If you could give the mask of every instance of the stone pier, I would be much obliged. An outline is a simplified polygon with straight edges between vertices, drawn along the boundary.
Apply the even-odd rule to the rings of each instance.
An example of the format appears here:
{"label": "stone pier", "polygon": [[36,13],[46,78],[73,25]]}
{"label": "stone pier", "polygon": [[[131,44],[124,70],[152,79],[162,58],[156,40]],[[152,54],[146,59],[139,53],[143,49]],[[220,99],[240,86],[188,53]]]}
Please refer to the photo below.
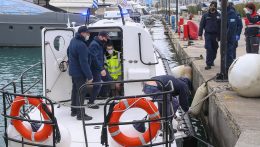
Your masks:
{"label": "stone pier", "polygon": [[[260,98],[246,98],[240,96],[235,92],[230,89],[227,89],[223,91],[213,95],[206,101],[204,103],[203,109],[200,116],[207,127],[206,127],[209,133],[210,138],[214,145],[218,147],[260,147]],[[217,58],[215,61],[215,66],[213,66],[211,70],[205,70],[204,67],[205,67],[206,51],[204,48],[204,40],[195,40],[192,45],[188,45],[188,41],[184,41],[179,38],[178,34],[174,33],[169,25],[165,25],[166,31],[168,31],[170,38],[178,56],[180,59],[191,58],[186,60],[182,60],[182,62],[191,63],[193,70],[193,86],[195,90],[204,82],[210,79],[220,72],[220,50],[219,48]],[[245,45],[244,36],[242,33],[237,50],[237,57],[245,54]],[[221,86],[228,85],[228,82],[216,82],[212,80],[207,83],[209,93],[216,87]],[[203,59],[199,60],[195,60],[191,57],[198,57],[202,54]]]}

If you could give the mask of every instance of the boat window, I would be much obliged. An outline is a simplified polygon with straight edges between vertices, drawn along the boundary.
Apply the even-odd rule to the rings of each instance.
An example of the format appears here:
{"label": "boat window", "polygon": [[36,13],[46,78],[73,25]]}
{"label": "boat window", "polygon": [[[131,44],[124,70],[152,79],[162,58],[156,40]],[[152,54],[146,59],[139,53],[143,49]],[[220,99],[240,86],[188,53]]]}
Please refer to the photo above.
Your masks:
{"label": "boat window", "polygon": [[11,24],[9,27],[10,30],[13,30],[14,28]]}
{"label": "boat window", "polygon": [[28,27],[29,30],[33,30],[33,27],[31,26]]}
{"label": "boat window", "polygon": [[55,49],[58,51],[59,51],[61,47],[62,49],[65,44],[65,41],[63,37],[61,36],[56,36],[53,43]]}

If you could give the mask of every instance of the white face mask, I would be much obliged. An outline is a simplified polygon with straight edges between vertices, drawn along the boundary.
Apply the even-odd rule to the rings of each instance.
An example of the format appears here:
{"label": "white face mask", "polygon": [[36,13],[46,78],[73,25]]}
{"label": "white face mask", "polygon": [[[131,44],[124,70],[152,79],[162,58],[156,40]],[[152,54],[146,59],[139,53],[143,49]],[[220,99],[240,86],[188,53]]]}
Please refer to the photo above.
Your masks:
{"label": "white face mask", "polygon": [[107,50],[108,54],[110,54],[110,56],[113,52],[113,50]]}
{"label": "white face mask", "polygon": [[89,41],[89,37],[91,36],[87,35],[85,37],[86,42],[88,39]]}

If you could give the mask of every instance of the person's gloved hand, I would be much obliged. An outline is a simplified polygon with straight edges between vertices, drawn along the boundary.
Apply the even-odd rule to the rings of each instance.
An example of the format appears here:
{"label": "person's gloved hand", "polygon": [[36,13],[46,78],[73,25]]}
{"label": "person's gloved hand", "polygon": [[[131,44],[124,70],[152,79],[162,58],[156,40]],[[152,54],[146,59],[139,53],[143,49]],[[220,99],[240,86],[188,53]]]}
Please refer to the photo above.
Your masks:
{"label": "person's gloved hand", "polygon": [[243,8],[244,12],[247,14],[251,14],[251,10],[247,8]]}
{"label": "person's gloved hand", "polygon": [[236,41],[240,40],[240,36],[238,35],[234,36],[236,37]]}

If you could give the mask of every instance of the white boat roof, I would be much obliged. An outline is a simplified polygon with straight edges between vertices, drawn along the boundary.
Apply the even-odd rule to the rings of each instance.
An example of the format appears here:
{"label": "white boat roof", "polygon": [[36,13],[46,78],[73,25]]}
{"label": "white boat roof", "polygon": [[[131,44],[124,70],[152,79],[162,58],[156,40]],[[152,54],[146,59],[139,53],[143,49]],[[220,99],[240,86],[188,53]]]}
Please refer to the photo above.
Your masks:
{"label": "white boat roof", "polygon": [[[122,19],[120,18],[116,20],[110,19],[104,19],[97,22],[89,25],[89,27],[119,27],[123,28],[124,26],[122,22]],[[144,25],[140,23],[136,23],[132,21],[125,18],[125,26],[131,26],[139,28],[143,28],[145,27]]]}

